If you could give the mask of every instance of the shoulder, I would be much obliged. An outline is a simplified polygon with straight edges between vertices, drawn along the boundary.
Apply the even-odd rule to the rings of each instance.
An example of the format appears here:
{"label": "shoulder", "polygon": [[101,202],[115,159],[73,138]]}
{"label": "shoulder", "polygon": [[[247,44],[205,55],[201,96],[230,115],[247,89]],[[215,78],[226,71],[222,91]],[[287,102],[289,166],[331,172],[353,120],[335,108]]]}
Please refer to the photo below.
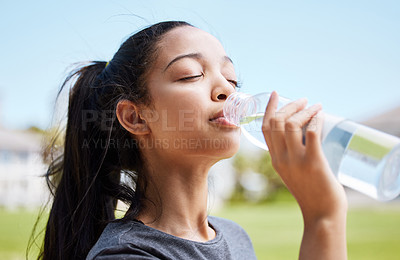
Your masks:
{"label": "shoulder", "polygon": [[246,231],[238,224],[231,220],[213,216],[209,216],[209,222],[217,232],[220,232],[228,242],[235,245],[236,246],[247,248],[251,248],[252,250],[252,243],[250,238]]}
{"label": "shoulder", "polygon": [[[95,259],[99,260],[114,259],[132,259],[132,255],[135,259],[153,259],[153,257],[135,245],[138,238],[134,237],[141,232],[140,224],[133,221],[128,222],[115,222],[108,224],[102,233],[99,239],[90,251],[86,259],[89,260]],[[126,243],[126,237],[129,236],[130,243]],[[135,230],[135,233],[130,231]]]}
{"label": "shoulder", "polygon": [[164,233],[135,221],[123,222],[117,222],[108,224],[97,242],[88,255],[87,260],[131,259],[221,259],[219,255],[232,256],[227,259],[255,259],[254,250],[249,237],[242,227],[230,220],[216,217],[208,217],[209,225],[213,227],[217,234],[216,238],[207,242],[198,242],[187,240]]}
{"label": "shoulder", "polygon": [[230,233],[235,233],[239,232],[241,234],[245,234],[247,235],[246,231],[238,224],[231,220],[226,219],[218,217],[213,216],[209,216],[208,218],[209,222],[217,231],[221,231],[223,234]]}
{"label": "shoulder", "polygon": [[231,220],[221,218],[212,216],[208,218],[210,224],[215,230],[221,234],[226,242],[232,253],[235,259],[256,259],[254,249],[250,238],[246,231],[238,224]]}

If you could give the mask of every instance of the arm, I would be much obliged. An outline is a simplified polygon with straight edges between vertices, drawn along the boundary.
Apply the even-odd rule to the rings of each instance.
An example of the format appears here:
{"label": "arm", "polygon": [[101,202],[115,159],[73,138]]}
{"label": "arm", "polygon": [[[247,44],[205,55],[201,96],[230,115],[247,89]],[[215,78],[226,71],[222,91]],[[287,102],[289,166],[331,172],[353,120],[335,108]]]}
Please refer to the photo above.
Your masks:
{"label": "arm", "polygon": [[301,246],[299,259],[330,259],[334,260],[339,259],[347,259],[346,240],[346,225],[345,216],[343,217],[338,216],[337,218],[327,218],[319,219],[304,223],[304,232]]}
{"label": "arm", "polygon": [[[320,105],[315,105],[305,109],[307,101],[303,99],[290,103],[276,112],[278,101],[277,93],[273,93],[266,110],[262,128],[266,142],[269,148],[273,166],[297,201],[301,209],[304,222],[304,231],[300,254],[300,259],[333,259],[337,260],[347,259],[346,238],[346,226],[347,202],[343,188],[335,178],[322,151],[320,139],[323,120]],[[306,126],[306,145],[302,143],[303,133],[302,128]]]}

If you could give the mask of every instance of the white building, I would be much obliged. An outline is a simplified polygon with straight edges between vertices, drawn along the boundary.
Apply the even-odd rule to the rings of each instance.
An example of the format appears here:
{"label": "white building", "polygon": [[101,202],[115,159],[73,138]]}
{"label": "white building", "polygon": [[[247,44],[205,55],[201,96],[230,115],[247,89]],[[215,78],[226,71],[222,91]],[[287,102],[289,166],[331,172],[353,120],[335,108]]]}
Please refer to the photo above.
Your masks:
{"label": "white building", "polygon": [[363,124],[376,129],[380,130],[389,134],[394,135],[400,137],[400,107],[396,107],[383,113],[376,116],[370,118],[361,123]]}
{"label": "white building", "polygon": [[23,207],[35,207],[43,205],[48,196],[47,188],[43,176],[46,170],[46,166],[41,159],[41,151],[42,137],[37,134],[20,131],[13,131],[0,128],[0,207],[4,207],[8,209]]}

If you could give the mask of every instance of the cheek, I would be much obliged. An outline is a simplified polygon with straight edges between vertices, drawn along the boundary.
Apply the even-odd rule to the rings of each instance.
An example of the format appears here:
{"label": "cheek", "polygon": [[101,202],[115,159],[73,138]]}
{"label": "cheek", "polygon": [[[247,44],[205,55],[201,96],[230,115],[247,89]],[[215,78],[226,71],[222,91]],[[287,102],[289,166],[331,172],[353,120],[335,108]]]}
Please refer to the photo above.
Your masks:
{"label": "cheek", "polygon": [[153,99],[154,103],[153,103],[157,117],[153,118],[158,120],[152,122],[152,127],[156,127],[158,131],[166,131],[169,133],[163,133],[164,137],[167,134],[174,134],[174,132],[185,134],[204,128],[204,125],[208,123],[208,121],[210,111],[207,107],[210,101],[206,99],[209,98],[209,93],[206,93],[200,89],[191,87],[190,86],[177,88],[176,86],[167,84],[158,89],[158,91],[151,92]]}
{"label": "cheek", "polygon": [[167,118],[166,118],[169,123],[179,127],[192,125],[193,126],[197,125],[200,122],[204,121],[205,116],[205,108],[199,100],[195,98],[191,99],[190,100],[186,98],[187,99],[178,99],[168,106],[164,107],[164,113]]}
{"label": "cheek", "polygon": [[202,129],[207,122],[207,116],[203,109],[200,105],[195,102],[190,102],[189,100],[181,101],[183,100],[172,103],[166,102],[159,104],[158,103],[158,107],[150,113],[147,119],[149,126],[153,133],[158,136],[162,136],[187,135]]}

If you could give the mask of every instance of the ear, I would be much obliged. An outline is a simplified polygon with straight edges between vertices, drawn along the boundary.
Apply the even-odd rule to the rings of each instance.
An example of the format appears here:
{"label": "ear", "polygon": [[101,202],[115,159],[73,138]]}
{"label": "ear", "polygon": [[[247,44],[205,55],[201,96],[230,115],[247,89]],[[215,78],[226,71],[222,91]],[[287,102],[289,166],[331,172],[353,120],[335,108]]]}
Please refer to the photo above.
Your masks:
{"label": "ear", "polygon": [[127,100],[122,100],[118,102],[116,110],[116,114],[119,122],[126,130],[135,135],[145,135],[150,133],[150,129],[149,129],[147,124],[140,114],[140,108],[131,101]]}

